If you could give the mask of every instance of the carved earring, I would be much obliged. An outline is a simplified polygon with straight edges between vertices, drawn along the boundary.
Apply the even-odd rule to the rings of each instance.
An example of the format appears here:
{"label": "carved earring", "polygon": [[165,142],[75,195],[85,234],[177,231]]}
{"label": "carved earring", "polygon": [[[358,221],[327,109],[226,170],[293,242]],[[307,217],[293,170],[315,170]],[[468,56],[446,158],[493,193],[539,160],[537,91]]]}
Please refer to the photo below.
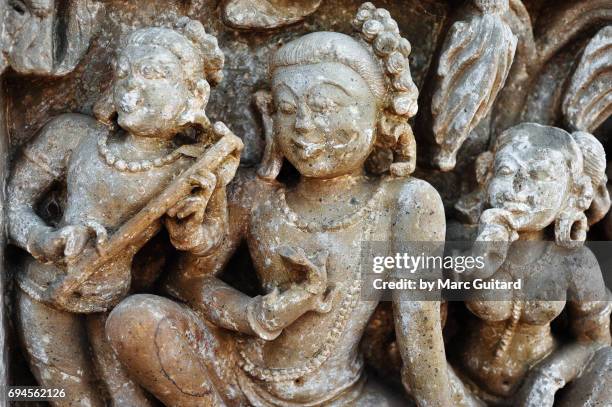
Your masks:
{"label": "carved earring", "polygon": [[210,94],[210,84],[205,80],[200,79],[195,85],[195,89],[191,91],[192,95],[187,102],[187,106],[179,119],[179,125],[184,126],[190,124],[197,124],[204,128],[208,128],[211,124],[205,112],[205,109],[208,103]]}
{"label": "carved earring", "polygon": [[555,240],[557,245],[567,248],[576,248],[581,246],[586,239],[588,228],[587,216],[583,212],[576,210],[564,210],[555,221]]}
{"label": "carved earring", "polygon": [[272,95],[267,91],[257,91],[254,96],[255,105],[262,116],[262,121],[265,139],[265,149],[261,163],[257,171],[257,175],[264,180],[271,181],[276,179],[281,170],[283,162],[283,157],[278,148],[274,135],[272,112]]}

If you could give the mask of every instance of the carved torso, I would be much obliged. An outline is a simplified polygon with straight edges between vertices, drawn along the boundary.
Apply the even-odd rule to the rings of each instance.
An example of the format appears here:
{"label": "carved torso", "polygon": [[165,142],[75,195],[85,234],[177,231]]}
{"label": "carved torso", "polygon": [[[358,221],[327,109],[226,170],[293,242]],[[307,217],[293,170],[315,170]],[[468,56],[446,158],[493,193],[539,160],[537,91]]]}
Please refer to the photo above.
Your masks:
{"label": "carved torso", "polygon": [[[365,241],[389,239],[389,218],[384,215],[384,189],[389,188],[384,180],[375,188],[368,202],[356,207],[356,211],[336,223],[304,225],[286,202],[284,188],[280,188],[260,203],[253,212],[248,239],[249,249],[256,269],[265,291],[270,292],[275,286],[285,290],[292,283],[301,281],[305,278],[287,267],[278,253],[278,248],[282,246],[301,247],[309,257],[320,251],[328,251],[327,272],[329,285],[336,287],[337,294],[333,301],[332,311],[326,314],[307,313],[284,330],[276,340],[268,342],[255,339],[241,346],[243,354],[256,365],[281,372],[291,378],[295,368],[302,369],[303,375],[295,379],[261,383],[268,393],[289,400],[306,400],[310,401],[328,399],[356,384],[361,375],[362,361],[358,351],[358,341],[376,305],[376,301],[360,301],[360,259],[361,243]],[[320,365],[315,375],[309,371]]]}
{"label": "carved torso", "polygon": [[[601,278],[599,267],[591,262],[591,255],[586,248],[572,256],[568,255],[568,251],[551,243],[546,246],[545,252],[534,262],[519,267],[506,261],[493,277],[498,280],[515,281],[520,278],[523,283],[523,291],[513,292],[510,299],[495,301],[466,301],[467,307],[478,319],[465,340],[459,357],[467,375],[486,390],[496,396],[509,397],[514,393],[531,367],[549,354],[557,347],[557,343],[551,332],[550,323],[561,314],[567,303],[566,298],[575,300],[583,298],[583,302],[574,302],[573,307],[588,307],[588,303],[598,298],[605,298],[605,288],[603,284],[593,284],[593,279]],[[519,300],[523,296],[530,292],[552,300]],[[506,334],[511,330],[509,345],[505,351],[500,351],[502,337]],[[515,327],[511,327],[513,318],[517,319]]]}
{"label": "carved torso", "polygon": [[[120,171],[103,160],[98,151],[98,141],[100,137],[107,136],[110,130],[93,119],[85,116],[71,115],[62,124],[65,137],[61,142],[47,138],[57,136],[53,131],[45,132],[23,153],[27,158],[50,171],[53,171],[58,178],[65,174],[66,179],[67,201],[59,226],[70,225],[83,225],[89,222],[95,222],[107,229],[110,234],[120,226],[163,190],[174,177],[189,164],[190,160],[182,158],[169,165],[143,172]],[[132,257],[146,241],[136,241],[130,247],[128,255],[123,256],[87,281],[80,291],[81,297],[74,306],[84,312],[100,303],[110,303],[123,297],[129,288]],[[66,272],[55,265],[41,263],[29,258],[23,272],[16,278],[21,287],[34,298],[49,302],[47,290],[56,280],[58,275]]]}

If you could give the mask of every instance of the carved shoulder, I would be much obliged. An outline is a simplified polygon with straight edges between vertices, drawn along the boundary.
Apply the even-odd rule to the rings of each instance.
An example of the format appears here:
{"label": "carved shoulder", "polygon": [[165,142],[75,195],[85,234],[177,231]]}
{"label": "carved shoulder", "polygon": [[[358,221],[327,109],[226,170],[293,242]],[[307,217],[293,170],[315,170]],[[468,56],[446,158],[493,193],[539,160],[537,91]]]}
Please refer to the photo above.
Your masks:
{"label": "carved shoulder", "polygon": [[557,253],[561,256],[561,264],[562,270],[568,282],[569,296],[570,300],[581,302],[584,301],[602,301],[607,300],[606,286],[603,277],[601,268],[595,255],[587,246],[581,248],[572,250],[560,248],[557,249]]}
{"label": "carved shoulder", "polygon": [[24,149],[24,158],[34,163],[57,178],[63,175],[66,162],[72,152],[84,138],[96,138],[103,132],[107,132],[108,129],[91,117],[86,115],[69,113],[54,118],[45,125],[33,139],[28,143]]}
{"label": "carved shoulder", "polygon": [[444,241],[446,224],[443,204],[439,194],[428,182],[415,178],[397,178],[390,181],[388,187],[387,201],[390,207],[395,209],[391,232],[395,239],[406,241]]}

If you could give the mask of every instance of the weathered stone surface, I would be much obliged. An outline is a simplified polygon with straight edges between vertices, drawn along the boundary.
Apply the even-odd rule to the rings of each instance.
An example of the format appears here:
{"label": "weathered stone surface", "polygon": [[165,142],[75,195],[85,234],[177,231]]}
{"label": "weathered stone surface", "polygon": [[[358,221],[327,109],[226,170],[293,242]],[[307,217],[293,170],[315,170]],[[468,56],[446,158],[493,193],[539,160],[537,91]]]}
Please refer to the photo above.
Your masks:
{"label": "weathered stone surface", "polygon": [[[130,406],[305,405],[534,406],[610,404],[610,305],[600,271],[583,242],[612,236],[606,154],[610,152],[612,2],[608,0],[382,0],[362,5],[362,0],[0,0],[0,70],[3,74],[0,101],[0,216],[0,232],[0,255],[0,304],[0,383],[67,388],[69,399],[51,405]],[[555,266],[554,286],[579,297],[547,301],[483,297],[461,304],[417,301],[406,291],[387,304],[361,299],[361,242],[387,241],[391,253],[404,241],[444,241],[486,242],[487,267],[473,278],[536,281],[547,266]],[[569,262],[556,261],[573,249]],[[602,301],[584,300],[595,292]],[[546,252],[533,239],[549,246]]]}

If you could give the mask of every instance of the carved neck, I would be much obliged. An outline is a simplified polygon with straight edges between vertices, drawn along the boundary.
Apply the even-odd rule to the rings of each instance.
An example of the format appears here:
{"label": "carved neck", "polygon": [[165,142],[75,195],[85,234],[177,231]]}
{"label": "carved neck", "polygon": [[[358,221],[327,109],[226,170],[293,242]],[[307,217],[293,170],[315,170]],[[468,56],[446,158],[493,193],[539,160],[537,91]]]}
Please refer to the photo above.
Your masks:
{"label": "carved neck", "polygon": [[174,146],[172,139],[165,138],[147,137],[137,136],[128,132],[125,142],[125,145],[133,148],[140,151],[149,151],[156,152],[170,150],[175,147]]}
{"label": "carved neck", "polygon": [[341,196],[345,195],[364,179],[365,175],[363,168],[360,169],[348,174],[343,175],[333,178],[315,178],[302,176],[296,188],[296,192],[301,196],[310,200],[316,199],[319,197],[324,199],[327,198]]}
{"label": "carved neck", "polygon": [[519,241],[540,241],[545,240],[545,234],[544,230],[538,230],[540,231],[530,232],[520,232],[519,235]]}

